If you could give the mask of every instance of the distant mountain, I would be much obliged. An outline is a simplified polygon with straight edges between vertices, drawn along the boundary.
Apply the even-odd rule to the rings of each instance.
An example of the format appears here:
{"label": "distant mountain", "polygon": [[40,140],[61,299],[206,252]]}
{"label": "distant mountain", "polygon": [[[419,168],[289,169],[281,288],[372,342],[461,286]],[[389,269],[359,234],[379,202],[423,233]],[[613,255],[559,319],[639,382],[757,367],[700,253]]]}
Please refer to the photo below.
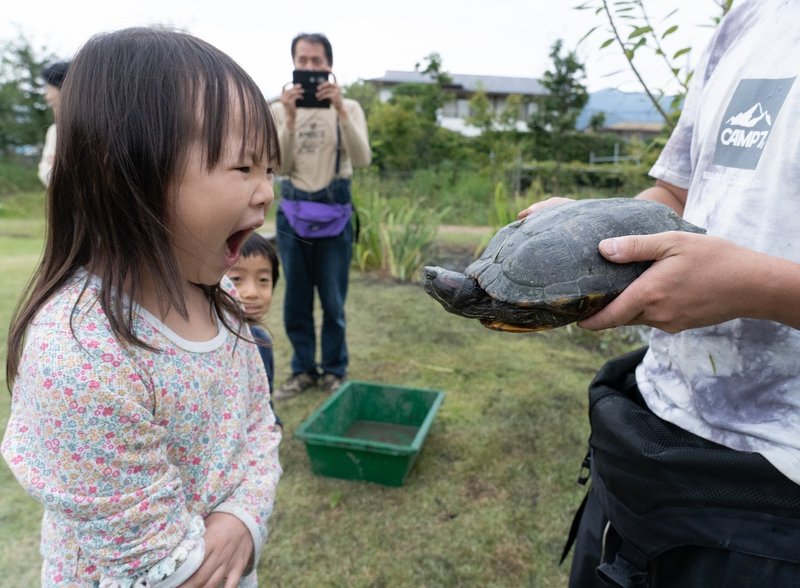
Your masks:
{"label": "distant mountain", "polygon": [[[604,125],[609,126],[624,123],[663,122],[662,117],[644,92],[624,92],[611,88],[607,88],[596,92],[590,93],[588,102],[577,121],[576,128],[582,130],[588,127],[592,116],[598,112],[604,112],[606,116]],[[665,96],[659,103],[668,112],[673,96]]]}

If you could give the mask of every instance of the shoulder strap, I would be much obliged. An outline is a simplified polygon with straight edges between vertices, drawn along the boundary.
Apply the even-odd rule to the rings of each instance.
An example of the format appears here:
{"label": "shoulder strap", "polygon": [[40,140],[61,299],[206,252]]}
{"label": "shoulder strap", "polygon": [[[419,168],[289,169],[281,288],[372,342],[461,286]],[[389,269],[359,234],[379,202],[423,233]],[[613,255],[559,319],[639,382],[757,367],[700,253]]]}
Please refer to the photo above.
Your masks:
{"label": "shoulder strap", "polygon": [[336,154],[335,171],[334,180],[338,177],[340,166],[341,144],[341,133],[339,123],[338,116],[337,114],[336,123],[337,142],[336,145]]}

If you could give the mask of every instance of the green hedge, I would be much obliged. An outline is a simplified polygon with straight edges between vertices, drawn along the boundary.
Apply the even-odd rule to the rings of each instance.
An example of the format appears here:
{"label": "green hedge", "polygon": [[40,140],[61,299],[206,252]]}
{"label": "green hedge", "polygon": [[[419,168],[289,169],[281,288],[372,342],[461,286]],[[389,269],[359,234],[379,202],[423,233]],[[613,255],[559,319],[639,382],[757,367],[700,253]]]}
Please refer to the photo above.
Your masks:
{"label": "green hedge", "polygon": [[5,196],[15,194],[22,192],[28,192],[43,189],[37,175],[37,162],[28,158],[21,158],[10,158],[0,159],[0,196]]}
{"label": "green hedge", "polygon": [[650,164],[623,163],[614,165],[608,164],[589,164],[574,162],[558,164],[552,161],[544,161],[523,165],[516,170],[509,170],[509,174],[519,173],[519,184],[524,191],[531,183],[538,182],[546,193],[564,195],[582,193],[593,190],[604,196],[621,195],[632,196],[654,183],[648,175]]}

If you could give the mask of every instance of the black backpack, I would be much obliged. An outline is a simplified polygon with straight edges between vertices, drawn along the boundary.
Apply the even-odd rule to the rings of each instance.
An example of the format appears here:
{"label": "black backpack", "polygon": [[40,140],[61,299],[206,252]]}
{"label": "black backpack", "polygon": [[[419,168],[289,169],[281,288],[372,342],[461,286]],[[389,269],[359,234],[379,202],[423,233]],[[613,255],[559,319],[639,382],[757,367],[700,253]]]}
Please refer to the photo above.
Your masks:
{"label": "black backpack", "polygon": [[[584,465],[591,467],[592,491],[596,494],[608,520],[604,553],[597,571],[598,576],[613,586],[636,587],[668,586],[658,576],[671,573],[664,564],[676,550],[693,546],[693,557],[706,552],[710,557],[722,551],[731,551],[769,560],[765,565],[771,566],[776,562],[787,562],[796,567],[796,576],[800,582],[800,486],[784,476],[759,454],[736,451],[701,438],[659,418],[646,407],[636,386],[635,369],[645,355],[646,347],[609,361],[598,373],[589,388],[590,450]],[[574,539],[583,504],[576,517],[564,553],[565,557]]]}

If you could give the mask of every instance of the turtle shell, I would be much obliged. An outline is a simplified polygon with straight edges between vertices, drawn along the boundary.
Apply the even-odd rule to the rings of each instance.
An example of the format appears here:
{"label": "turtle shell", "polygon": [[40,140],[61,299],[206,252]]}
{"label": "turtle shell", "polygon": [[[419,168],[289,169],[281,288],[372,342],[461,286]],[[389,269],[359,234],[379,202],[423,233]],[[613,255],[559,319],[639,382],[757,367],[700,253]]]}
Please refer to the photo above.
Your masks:
{"label": "turtle shell", "polygon": [[656,202],[626,198],[608,198],[575,201],[547,209],[505,226],[494,236],[481,256],[466,269],[466,275],[475,278],[488,295],[497,300],[519,307],[537,307],[576,321],[589,316],[607,304],[643,272],[652,261],[618,264],[605,260],[598,251],[598,242],[609,237],[679,230],[701,233],[705,231],[683,220],[668,206]]}

